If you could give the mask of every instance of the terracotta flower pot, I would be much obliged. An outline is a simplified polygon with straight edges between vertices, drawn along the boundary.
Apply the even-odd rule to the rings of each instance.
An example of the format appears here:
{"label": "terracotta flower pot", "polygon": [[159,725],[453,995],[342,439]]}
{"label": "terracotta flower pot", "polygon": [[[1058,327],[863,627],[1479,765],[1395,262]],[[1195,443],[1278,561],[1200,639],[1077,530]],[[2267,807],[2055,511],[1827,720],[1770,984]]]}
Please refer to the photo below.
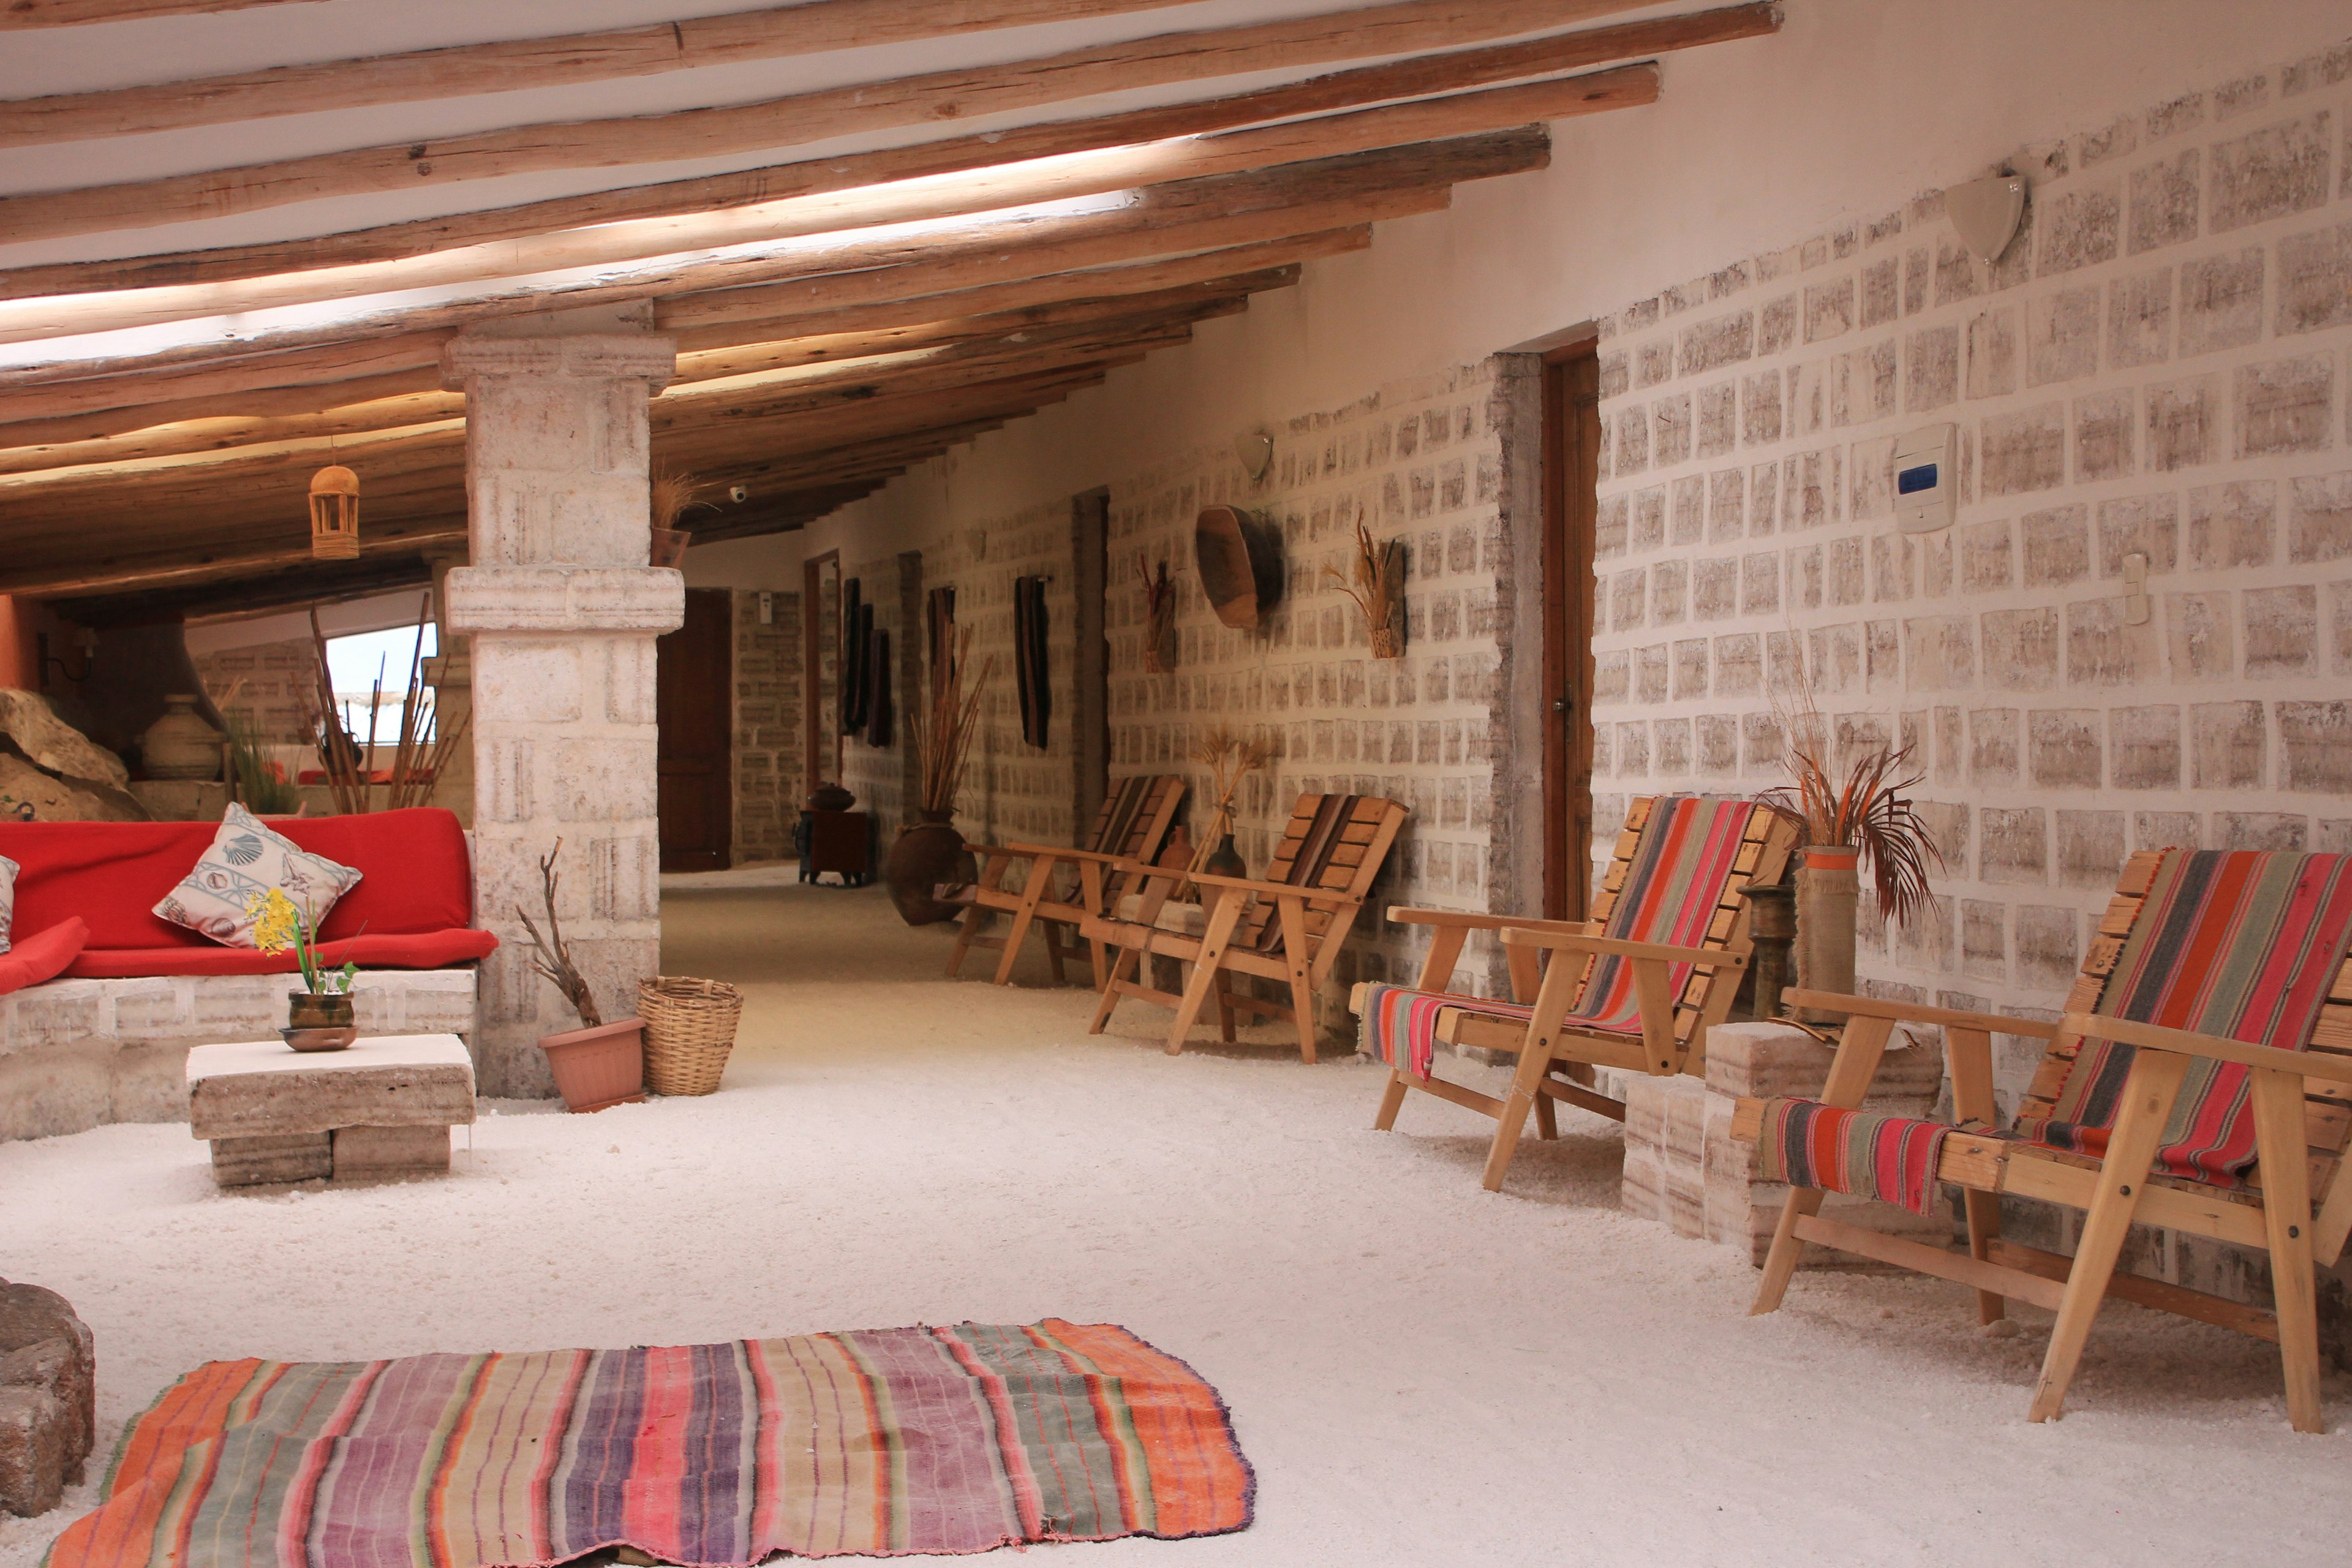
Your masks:
{"label": "terracotta flower pot", "polygon": [[543,1037],[538,1043],[547,1058],[559,1091],[571,1112],[584,1113],[645,1099],[643,1019],[632,1017],[613,1023]]}
{"label": "terracotta flower pot", "polygon": [[963,836],[953,826],[951,813],[919,812],[919,821],[904,828],[889,852],[883,873],[894,905],[907,924],[917,926],[954,919],[965,912],[963,905],[939,900],[934,892],[940,884],[970,884],[977,880],[977,867],[965,848]]}

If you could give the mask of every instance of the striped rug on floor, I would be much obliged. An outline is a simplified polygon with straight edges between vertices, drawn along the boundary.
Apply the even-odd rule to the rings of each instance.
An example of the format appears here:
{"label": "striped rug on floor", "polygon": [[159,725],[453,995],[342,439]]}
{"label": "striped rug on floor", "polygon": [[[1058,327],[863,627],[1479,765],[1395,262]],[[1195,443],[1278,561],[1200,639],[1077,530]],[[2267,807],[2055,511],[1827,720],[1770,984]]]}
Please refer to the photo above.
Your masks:
{"label": "striped rug on floor", "polygon": [[47,1568],[459,1568],[553,1564],[605,1546],[627,1544],[672,1564],[746,1565],[780,1552],[805,1555],[973,1552],[1016,1542],[1220,1534],[1250,1523],[1255,1483],[1217,1394],[1186,1365],[1119,1328],[1049,1320],[1032,1326],[923,1327],[672,1348],[421,1356],[368,1363],[213,1362],[183,1378],[126,1431],[99,1509],[68,1528],[50,1551]]}

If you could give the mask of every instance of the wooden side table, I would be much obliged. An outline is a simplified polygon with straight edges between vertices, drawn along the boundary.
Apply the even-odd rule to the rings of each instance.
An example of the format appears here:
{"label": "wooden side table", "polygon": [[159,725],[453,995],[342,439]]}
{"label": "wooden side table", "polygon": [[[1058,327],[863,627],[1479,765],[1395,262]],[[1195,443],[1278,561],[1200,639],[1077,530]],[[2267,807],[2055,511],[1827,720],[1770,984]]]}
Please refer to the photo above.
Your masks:
{"label": "wooden side table", "polygon": [[861,811],[827,811],[803,809],[795,835],[800,864],[799,881],[814,882],[826,872],[840,875],[844,886],[860,887],[871,880],[873,870],[873,831],[871,813]]}
{"label": "wooden side table", "polygon": [[475,1081],[470,1054],[456,1034],[363,1037],[341,1052],[298,1053],[278,1040],[198,1046],[190,1050],[186,1067],[192,1135],[211,1141],[214,1180],[221,1186],[436,1174],[449,1170],[451,1127],[475,1121]]}

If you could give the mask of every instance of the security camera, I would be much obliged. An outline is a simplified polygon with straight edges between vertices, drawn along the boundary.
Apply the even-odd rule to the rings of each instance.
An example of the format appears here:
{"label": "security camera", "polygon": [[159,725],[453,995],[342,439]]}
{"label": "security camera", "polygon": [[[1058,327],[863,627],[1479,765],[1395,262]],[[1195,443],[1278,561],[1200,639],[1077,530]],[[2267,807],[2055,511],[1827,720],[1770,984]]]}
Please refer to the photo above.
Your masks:
{"label": "security camera", "polygon": [[731,501],[740,504],[748,500],[750,493],[748,487],[740,484],[730,487],[729,495]]}

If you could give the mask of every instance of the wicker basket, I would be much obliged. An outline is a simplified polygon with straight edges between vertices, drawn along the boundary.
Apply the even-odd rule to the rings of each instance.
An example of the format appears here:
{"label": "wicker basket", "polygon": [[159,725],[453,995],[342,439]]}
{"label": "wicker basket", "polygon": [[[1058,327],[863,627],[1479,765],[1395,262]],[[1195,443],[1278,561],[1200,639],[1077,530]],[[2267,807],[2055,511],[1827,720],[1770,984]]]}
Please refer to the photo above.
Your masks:
{"label": "wicker basket", "polygon": [[742,1005],[741,993],[731,984],[702,979],[663,975],[639,984],[639,1012],[645,1021],[644,1065],[646,1087],[659,1095],[704,1096],[718,1089],[733,1043]]}

